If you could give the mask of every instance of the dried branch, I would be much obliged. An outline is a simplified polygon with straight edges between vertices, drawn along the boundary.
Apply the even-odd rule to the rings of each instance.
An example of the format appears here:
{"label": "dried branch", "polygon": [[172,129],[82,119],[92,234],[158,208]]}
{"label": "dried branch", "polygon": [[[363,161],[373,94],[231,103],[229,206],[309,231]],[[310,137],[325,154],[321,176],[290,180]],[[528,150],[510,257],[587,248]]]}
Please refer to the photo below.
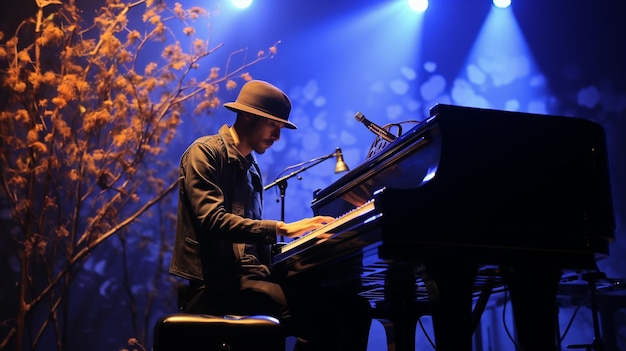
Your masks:
{"label": "dried branch", "polygon": [[[20,243],[19,309],[15,321],[0,343],[0,350],[4,350],[13,340],[20,351],[27,347],[34,350],[49,329],[56,335],[58,349],[62,348],[67,305],[67,296],[88,257],[104,242],[124,229],[133,236],[131,225],[176,188],[177,181],[167,178],[168,171],[156,168],[158,157],[163,154],[189,109],[196,113],[210,112],[220,104],[217,95],[220,84],[231,90],[237,85],[235,79],[250,80],[247,68],[275,55],[278,42],[266,52],[260,50],[254,59],[248,61],[246,49],[230,54],[223,74],[216,66],[202,79],[196,79],[201,63],[224,45],[208,48],[208,40],[195,37],[195,26],[208,12],[200,7],[185,9],[178,2],[171,9],[163,1],[143,0],[127,3],[114,0],[107,0],[86,28],[74,0],[62,3],[56,0],[36,0],[38,7],[36,18],[24,21],[11,38],[5,38],[0,32],[0,61],[5,63],[0,88],[10,96],[7,108],[0,112],[0,163],[0,191],[7,200],[15,226],[10,232],[13,240]],[[28,317],[37,309],[44,309],[49,316],[38,322]],[[141,7],[144,11],[140,21],[131,21],[130,14]],[[243,55],[243,63],[231,70],[231,60],[236,55]],[[25,338],[25,330],[34,330],[32,341]],[[184,40],[175,37],[180,25]],[[189,43],[188,51],[183,50],[183,43]],[[137,248],[128,246],[128,255]],[[156,49],[161,54],[157,59],[153,53]]]}

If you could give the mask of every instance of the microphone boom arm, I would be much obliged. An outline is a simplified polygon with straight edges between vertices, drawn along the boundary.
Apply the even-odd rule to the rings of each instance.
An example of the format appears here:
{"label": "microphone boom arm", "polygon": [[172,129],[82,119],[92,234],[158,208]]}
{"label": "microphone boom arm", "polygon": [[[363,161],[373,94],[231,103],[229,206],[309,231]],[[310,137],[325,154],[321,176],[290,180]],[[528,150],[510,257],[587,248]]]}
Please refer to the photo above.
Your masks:
{"label": "microphone boom arm", "polygon": [[[334,153],[328,155],[316,158],[310,160],[300,164],[302,167],[282,177],[276,179],[272,182],[264,187],[264,191],[269,189],[277,185],[280,189],[281,205],[281,221],[285,222],[285,197],[287,185],[287,180],[324,161],[331,158],[337,157],[339,161],[340,156],[343,164],[343,160],[342,157],[343,155],[341,150],[338,146]],[[295,165],[286,168],[283,172],[288,169],[298,166],[299,165]],[[281,235],[281,241],[284,239]],[[344,169],[347,170],[347,167]],[[337,166],[336,171],[337,173]]]}
{"label": "microphone boom arm", "polygon": [[263,190],[267,190],[293,177],[326,160],[331,158],[336,157],[339,150],[339,147],[336,151],[328,155],[313,159],[306,162],[304,166],[299,169],[292,172],[280,178],[278,178],[271,183],[266,185]]}

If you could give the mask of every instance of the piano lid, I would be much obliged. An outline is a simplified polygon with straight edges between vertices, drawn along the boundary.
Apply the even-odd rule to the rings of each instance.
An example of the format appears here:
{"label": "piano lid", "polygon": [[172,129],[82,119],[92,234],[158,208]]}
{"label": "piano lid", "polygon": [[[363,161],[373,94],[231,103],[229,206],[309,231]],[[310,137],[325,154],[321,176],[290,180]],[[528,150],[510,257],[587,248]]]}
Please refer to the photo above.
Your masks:
{"label": "piano lid", "polygon": [[[372,198],[374,193],[381,188],[388,187],[399,189],[410,189],[415,188],[430,180],[436,172],[439,161],[441,148],[439,144],[440,138],[436,137],[437,130],[428,122],[418,124],[389,144],[370,158],[353,169],[328,187],[317,192],[312,201],[312,206],[315,214],[326,213],[340,214],[362,205]],[[418,152],[420,157],[410,157]],[[327,204],[332,208],[326,208]]]}

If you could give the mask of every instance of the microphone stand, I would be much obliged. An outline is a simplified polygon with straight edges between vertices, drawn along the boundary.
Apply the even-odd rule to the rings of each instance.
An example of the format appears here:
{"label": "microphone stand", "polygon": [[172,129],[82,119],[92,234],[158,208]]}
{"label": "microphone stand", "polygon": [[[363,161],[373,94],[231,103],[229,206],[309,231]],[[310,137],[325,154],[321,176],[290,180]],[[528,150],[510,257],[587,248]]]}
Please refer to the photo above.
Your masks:
{"label": "microphone stand", "polygon": [[312,159],[303,163],[304,166],[299,169],[292,172],[287,175],[277,179],[263,188],[266,190],[278,185],[280,191],[281,205],[281,221],[285,222],[285,196],[287,185],[287,180],[322,162],[326,160],[337,156],[339,149],[339,147],[336,151],[328,155]]}

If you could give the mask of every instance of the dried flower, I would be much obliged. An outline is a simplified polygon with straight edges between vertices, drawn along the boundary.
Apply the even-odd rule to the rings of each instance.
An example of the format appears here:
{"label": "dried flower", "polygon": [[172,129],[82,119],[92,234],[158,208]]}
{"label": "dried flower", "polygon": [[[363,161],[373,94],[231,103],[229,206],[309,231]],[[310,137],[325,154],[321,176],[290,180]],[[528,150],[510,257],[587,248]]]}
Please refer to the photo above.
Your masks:
{"label": "dried flower", "polygon": [[236,82],[232,80],[228,80],[226,84],[226,88],[229,90],[235,89],[238,86]]}
{"label": "dried flower", "polygon": [[13,87],[13,90],[18,93],[22,93],[26,90],[26,86],[27,87],[25,83],[21,81],[17,81]]}
{"label": "dried flower", "polygon": [[30,55],[29,54],[27,50],[20,50],[18,54],[18,60],[23,62],[30,63],[31,61]]}
{"label": "dried flower", "polygon": [[179,19],[184,19],[184,16],[185,12],[183,8],[181,3],[177,2],[176,2],[174,6],[173,12],[176,14]]}
{"label": "dried flower", "polygon": [[189,26],[188,26],[183,29],[184,34],[188,36],[191,36],[195,34],[195,29],[193,27]]}
{"label": "dried flower", "polygon": [[129,32],[127,36],[127,39],[130,44],[134,44],[138,41],[137,40],[141,39],[141,35],[137,30],[133,30]]}
{"label": "dried flower", "polygon": [[149,23],[156,25],[157,24],[161,23],[161,16],[157,15],[153,15],[148,19]]}
{"label": "dried flower", "polygon": [[56,45],[61,43],[64,35],[63,31],[59,28],[51,21],[47,21],[44,27],[43,33],[37,40],[37,44],[44,46]]}

